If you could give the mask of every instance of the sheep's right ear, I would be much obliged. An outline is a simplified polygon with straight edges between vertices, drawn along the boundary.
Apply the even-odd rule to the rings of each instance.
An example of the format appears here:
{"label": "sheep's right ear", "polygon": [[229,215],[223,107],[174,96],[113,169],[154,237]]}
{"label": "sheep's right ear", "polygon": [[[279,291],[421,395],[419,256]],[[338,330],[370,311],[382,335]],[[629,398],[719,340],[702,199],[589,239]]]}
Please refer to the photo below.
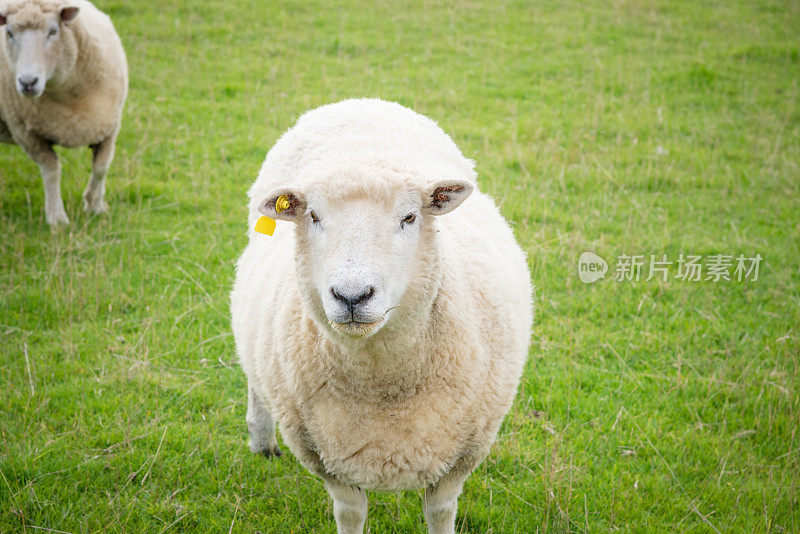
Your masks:
{"label": "sheep's right ear", "polygon": [[61,22],[69,22],[75,19],[79,12],[80,8],[76,6],[69,5],[67,6],[63,6],[60,10],[60,18]]}
{"label": "sheep's right ear", "polygon": [[431,185],[425,193],[426,201],[422,208],[423,212],[435,215],[442,215],[451,211],[457,207],[472,193],[474,188],[472,184],[463,180],[442,180]]}
{"label": "sheep's right ear", "polygon": [[[274,191],[261,200],[258,205],[258,211],[263,215],[270,218],[290,221],[294,221],[305,212],[306,206],[306,202],[302,194],[290,189],[283,188]],[[280,198],[281,206],[277,205]]]}

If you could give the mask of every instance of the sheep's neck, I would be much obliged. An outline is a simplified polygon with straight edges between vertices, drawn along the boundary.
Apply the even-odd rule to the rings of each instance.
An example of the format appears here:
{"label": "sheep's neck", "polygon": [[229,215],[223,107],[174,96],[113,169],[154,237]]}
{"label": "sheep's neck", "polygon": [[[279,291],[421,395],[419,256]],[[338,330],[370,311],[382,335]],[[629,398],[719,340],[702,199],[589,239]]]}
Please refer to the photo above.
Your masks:
{"label": "sheep's neck", "polygon": [[424,388],[430,377],[433,366],[428,361],[429,355],[418,346],[412,346],[407,350],[403,350],[401,355],[394,351],[375,350],[367,347],[357,351],[349,351],[336,353],[326,363],[329,385],[346,396],[371,397],[379,398],[383,403],[402,400],[413,396]]}

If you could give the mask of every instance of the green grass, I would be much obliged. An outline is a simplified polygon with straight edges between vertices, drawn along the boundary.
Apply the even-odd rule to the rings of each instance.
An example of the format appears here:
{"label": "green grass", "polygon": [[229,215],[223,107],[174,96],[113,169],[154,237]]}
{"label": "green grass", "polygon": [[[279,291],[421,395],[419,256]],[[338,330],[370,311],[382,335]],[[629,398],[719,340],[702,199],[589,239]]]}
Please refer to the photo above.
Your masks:
{"label": "green grass", "polygon": [[[482,188],[497,198],[528,253],[539,306],[530,357],[518,396],[490,456],[466,483],[456,523],[460,532],[691,531],[800,532],[800,4],[796,1],[742,2],[445,2],[265,2],[229,1],[141,2],[102,0],[97,3],[113,17],[130,57],[131,89],[108,189],[110,215],[90,218],[80,211],[80,193],[89,174],[89,150],[62,151],[64,199],[73,225],[52,236],[42,219],[43,193],[37,169],[17,147],[0,146],[0,531],[130,532],[333,532],[332,508],[322,486],[289,455],[268,462],[247,452],[244,375],[237,367],[227,305],[235,260],[245,244],[245,195],[270,145],[306,109],[348,97],[380,95],[435,118],[478,165]],[[760,254],[765,258],[756,282],[579,282],[576,258],[586,249],[612,262],[618,254]],[[370,495],[370,532],[423,532],[420,492]]]}

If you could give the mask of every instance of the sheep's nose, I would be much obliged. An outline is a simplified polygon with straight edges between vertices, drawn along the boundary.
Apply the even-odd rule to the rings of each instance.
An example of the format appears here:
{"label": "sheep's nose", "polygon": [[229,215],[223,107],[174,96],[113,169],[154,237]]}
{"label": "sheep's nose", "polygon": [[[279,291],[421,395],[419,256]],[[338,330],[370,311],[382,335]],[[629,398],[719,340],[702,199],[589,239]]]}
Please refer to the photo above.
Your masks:
{"label": "sheep's nose", "polygon": [[38,77],[30,76],[19,76],[18,80],[24,92],[32,92],[38,81]]}
{"label": "sheep's nose", "polygon": [[352,293],[333,287],[330,290],[334,298],[342,302],[351,310],[356,306],[365,302],[372,298],[375,293],[375,290],[373,286],[369,286],[364,291]]}

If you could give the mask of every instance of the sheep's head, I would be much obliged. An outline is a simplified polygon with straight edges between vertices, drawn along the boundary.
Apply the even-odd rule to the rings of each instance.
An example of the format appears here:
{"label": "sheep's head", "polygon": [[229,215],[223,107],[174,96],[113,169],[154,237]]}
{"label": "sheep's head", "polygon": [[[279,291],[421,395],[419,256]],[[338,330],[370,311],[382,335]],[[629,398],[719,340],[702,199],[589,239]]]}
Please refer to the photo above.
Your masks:
{"label": "sheep's head", "polygon": [[49,80],[63,76],[75,62],[74,47],[63,47],[63,30],[79,13],[78,6],[44,3],[27,2],[7,5],[0,14],[0,26],[4,26],[4,47],[11,68],[14,73],[17,91],[24,96],[36,98],[42,95]]}
{"label": "sheep's head", "polygon": [[[472,183],[461,180],[446,180],[424,185],[390,170],[366,166],[328,175],[323,179],[311,180],[296,188],[280,188],[267,195],[259,204],[259,212],[266,216],[294,222],[297,226],[297,263],[301,289],[317,320],[330,326],[331,331],[347,338],[360,338],[374,335],[389,321],[394,309],[399,306],[410,285],[418,283],[427,275],[425,271],[435,236],[434,218],[458,207],[473,191]],[[288,209],[276,212],[276,202],[284,194],[289,203]]]}

